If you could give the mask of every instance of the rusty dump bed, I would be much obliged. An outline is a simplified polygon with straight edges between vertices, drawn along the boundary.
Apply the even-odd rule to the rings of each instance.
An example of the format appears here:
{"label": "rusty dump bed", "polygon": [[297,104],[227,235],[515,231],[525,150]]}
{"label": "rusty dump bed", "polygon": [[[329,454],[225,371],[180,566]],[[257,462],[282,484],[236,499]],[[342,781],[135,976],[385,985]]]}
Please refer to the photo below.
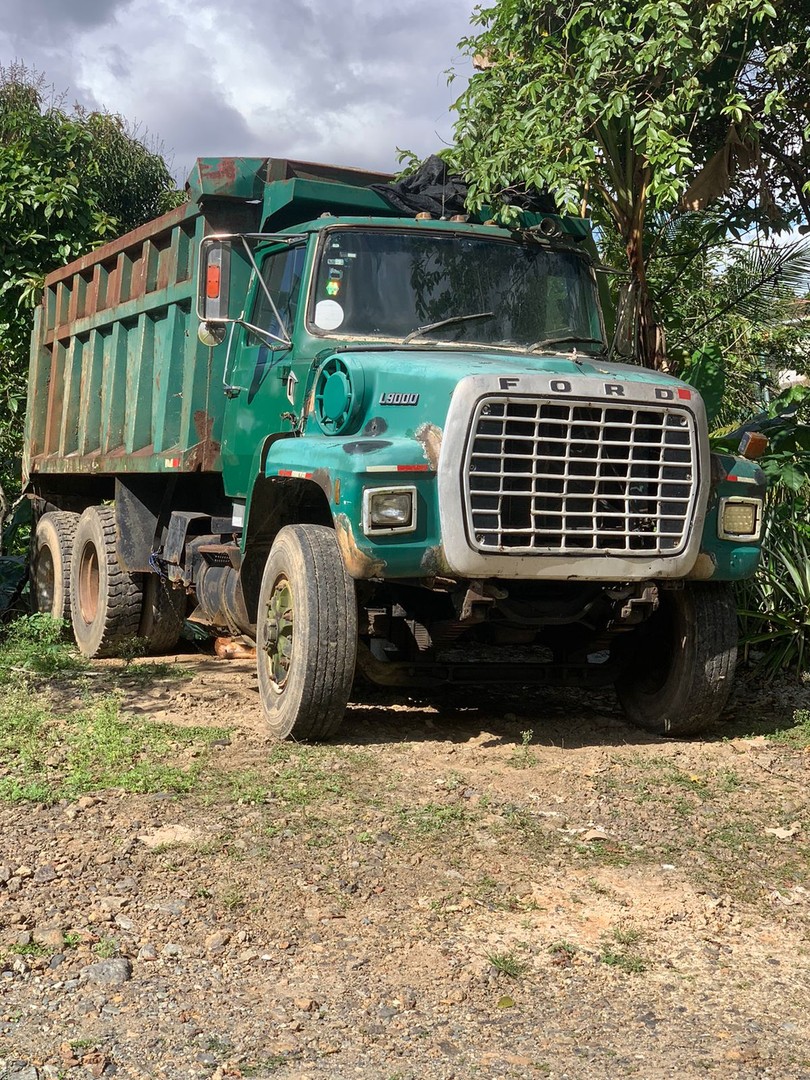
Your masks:
{"label": "rusty dump bed", "polygon": [[111,473],[214,469],[218,468],[224,350],[209,350],[199,343],[196,332],[194,267],[200,238],[207,232],[228,228],[222,217],[231,217],[231,227],[246,226],[244,204],[237,203],[229,215],[223,206],[212,205],[208,214],[191,202],[47,276],[43,300],[36,314],[32,347],[23,473]]}
{"label": "rusty dump bed", "polygon": [[33,332],[23,470],[25,481],[38,475],[73,473],[107,475],[136,472],[218,471],[224,396],[222,386],[226,348],[208,349],[197,341],[195,272],[200,240],[207,233],[257,231],[276,202],[284,213],[307,181],[318,194],[318,206],[329,204],[323,193],[357,190],[385,176],[330,166],[267,158],[198,159],[187,184],[188,203],[48,275]]}

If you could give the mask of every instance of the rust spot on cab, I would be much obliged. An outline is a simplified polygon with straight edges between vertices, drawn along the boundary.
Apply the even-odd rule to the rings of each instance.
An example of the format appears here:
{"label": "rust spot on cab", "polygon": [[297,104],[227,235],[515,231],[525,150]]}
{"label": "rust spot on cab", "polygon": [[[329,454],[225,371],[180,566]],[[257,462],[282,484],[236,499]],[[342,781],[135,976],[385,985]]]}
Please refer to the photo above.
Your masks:
{"label": "rust spot on cab", "polygon": [[351,523],[346,515],[340,514],[335,517],[335,532],[339,547],[347,570],[351,577],[355,579],[365,579],[378,577],[386,565],[384,560],[374,558],[358,547],[353,531]]}
{"label": "rust spot on cab", "polygon": [[199,439],[199,443],[189,451],[185,465],[189,471],[211,471],[216,467],[221,449],[220,443],[212,438],[214,419],[203,409],[194,411],[193,420],[195,431]]}
{"label": "rust spot on cab", "polygon": [[433,470],[437,471],[443,435],[442,429],[431,423],[425,423],[416,430],[415,437],[422,446],[424,454]]}
{"label": "rust spot on cab", "polygon": [[321,468],[314,471],[311,478],[313,482],[317,484],[324,492],[329,501],[332,497],[332,480],[329,470]]}
{"label": "rust spot on cab", "polygon": [[443,546],[440,544],[433,547],[427,548],[422,557],[420,565],[426,576],[431,577],[448,577],[454,574],[447,562],[444,553]]}

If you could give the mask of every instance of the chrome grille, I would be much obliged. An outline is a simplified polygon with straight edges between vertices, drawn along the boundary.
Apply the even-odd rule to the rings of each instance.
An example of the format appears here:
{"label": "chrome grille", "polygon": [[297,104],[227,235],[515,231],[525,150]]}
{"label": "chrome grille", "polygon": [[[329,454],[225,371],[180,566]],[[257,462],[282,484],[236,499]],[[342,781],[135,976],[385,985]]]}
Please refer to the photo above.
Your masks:
{"label": "chrome grille", "polygon": [[484,552],[581,554],[589,552],[623,555],[675,555],[686,547],[697,489],[697,449],[694,422],[688,410],[672,406],[605,403],[567,399],[505,398],[494,396],[480,400],[475,412],[464,467],[465,498],[468,532],[474,549]]}

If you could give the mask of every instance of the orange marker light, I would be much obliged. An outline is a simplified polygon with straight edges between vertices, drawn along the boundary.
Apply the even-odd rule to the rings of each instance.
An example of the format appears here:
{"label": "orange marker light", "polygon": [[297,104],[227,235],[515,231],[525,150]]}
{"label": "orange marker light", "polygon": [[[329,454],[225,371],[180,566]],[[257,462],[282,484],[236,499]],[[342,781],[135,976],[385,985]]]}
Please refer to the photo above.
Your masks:
{"label": "orange marker light", "polygon": [[221,270],[219,266],[214,264],[209,264],[207,268],[206,287],[206,295],[208,299],[214,299],[218,298],[220,294],[221,274]]}

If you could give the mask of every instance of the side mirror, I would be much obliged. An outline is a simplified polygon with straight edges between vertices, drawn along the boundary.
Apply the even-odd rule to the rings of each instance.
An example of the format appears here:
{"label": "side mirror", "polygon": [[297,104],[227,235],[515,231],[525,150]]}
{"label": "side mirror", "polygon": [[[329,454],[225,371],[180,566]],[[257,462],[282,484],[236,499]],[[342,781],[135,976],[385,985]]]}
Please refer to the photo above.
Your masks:
{"label": "side mirror", "polygon": [[203,238],[200,247],[197,316],[204,323],[235,321],[233,317],[229,311],[232,241],[213,238]]}

